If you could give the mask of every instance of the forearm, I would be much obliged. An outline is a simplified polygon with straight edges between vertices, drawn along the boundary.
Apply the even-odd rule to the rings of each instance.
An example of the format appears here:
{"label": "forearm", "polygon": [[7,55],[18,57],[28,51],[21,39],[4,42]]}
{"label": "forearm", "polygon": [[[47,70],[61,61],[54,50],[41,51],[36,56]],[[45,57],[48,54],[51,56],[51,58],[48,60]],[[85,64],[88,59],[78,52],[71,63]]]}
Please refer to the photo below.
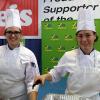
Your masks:
{"label": "forearm", "polygon": [[48,74],[44,74],[45,79],[49,81],[52,81],[52,75],[51,77],[50,73],[46,73]]}
{"label": "forearm", "polygon": [[29,100],[37,100],[38,92],[34,91],[33,91],[28,94],[29,98]]}

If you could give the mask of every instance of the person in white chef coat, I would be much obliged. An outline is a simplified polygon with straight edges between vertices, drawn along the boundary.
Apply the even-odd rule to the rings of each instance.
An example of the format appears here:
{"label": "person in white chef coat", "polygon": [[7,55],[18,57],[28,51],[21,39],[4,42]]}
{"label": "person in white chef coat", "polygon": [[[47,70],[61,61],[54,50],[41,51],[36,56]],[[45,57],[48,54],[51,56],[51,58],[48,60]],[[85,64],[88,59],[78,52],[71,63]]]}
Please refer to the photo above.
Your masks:
{"label": "person in white chef coat", "polygon": [[0,100],[37,100],[38,89],[39,87],[37,84],[33,89],[32,86],[34,82],[35,81],[33,81],[36,76],[40,74],[39,73],[38,64],[35,56],[33,52],[27,48],[20,44],[20,41],[22,37],[22,32],[20,20],[19,11],[16,9],[7,9],[5,15],[6,15],[5,18],[6,25],[5,28],[4,35],[7,41],[7,44],[2,46],[0,46]]}
{"label": "person in white chef coat", "polygon": [[93,10],[89,9],[81,9],[79,12],[79,14],[77,24],[76,40],[78,45],[78,48],[70,51],[66,52],[65,53],[61,58],[57,65],[46,74],[38,76],[35,81],[35,84],[39,79],[43,85],[45,82],[45,80],[50,80],[48,81],[56,82],[60,80],[65,74],[69,73],[65,94],[74,95],[78,95],[80,96],[89,98],[91,100],[100,100],[99,91],[100,93],[100,52],[95,49],[94,46],[95,43],[98,39],[97,33],[96,33],[94,20],[93,15]]}

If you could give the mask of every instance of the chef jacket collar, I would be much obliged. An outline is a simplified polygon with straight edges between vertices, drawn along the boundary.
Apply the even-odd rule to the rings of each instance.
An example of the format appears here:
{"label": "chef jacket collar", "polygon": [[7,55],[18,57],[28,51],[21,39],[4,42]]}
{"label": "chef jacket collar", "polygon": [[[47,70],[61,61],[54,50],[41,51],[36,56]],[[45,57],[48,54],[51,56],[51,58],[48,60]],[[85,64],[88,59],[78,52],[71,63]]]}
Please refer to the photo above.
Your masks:
{"label": "chef jacket collar", "polygon": [[20,45],[20,44],[15,48],[12,49],[9,45],[10,44],[7,44],[7,48],[10,50],[19,49]]}
{"label": "chef jacket collar", "polygon": [[91,54],[85,54],[81,48],[79,48],[79,50],[80,54],[87,55],[93,55],[95,50],[93,47],[92,51],[89,53]]}

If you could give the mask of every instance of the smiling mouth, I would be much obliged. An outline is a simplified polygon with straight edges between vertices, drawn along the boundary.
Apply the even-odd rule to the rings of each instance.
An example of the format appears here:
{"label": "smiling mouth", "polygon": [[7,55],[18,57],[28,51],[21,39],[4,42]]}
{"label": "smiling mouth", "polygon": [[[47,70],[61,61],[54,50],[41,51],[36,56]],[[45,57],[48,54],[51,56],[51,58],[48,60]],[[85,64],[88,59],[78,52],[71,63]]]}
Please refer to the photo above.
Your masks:
{"label": "smiling mouth", "polygon": [[87,46],[89,44],[82,44],[83,46]]}
{"label": "smiling mouth", "polygon": [[11,39],[11,41],[16,41],[16,39]]}

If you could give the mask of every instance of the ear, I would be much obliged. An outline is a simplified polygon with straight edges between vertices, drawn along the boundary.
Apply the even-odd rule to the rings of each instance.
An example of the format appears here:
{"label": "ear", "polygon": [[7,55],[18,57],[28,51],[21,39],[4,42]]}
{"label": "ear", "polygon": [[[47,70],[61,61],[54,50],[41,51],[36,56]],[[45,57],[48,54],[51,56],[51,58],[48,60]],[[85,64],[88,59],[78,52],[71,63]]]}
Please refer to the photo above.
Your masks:
{"label": "ear", "polygon": [[94,40],[96,40],[96,36],[97,38],[96,34]]}
{"label": "ear", "polygon": [[6,35],[6,30],[8,29],[5,29],[4,34],[5,37]]}
{"label": "ear", "polygon": [[96,35],[95,38],[94,42],[98,41],[98,35]]}

